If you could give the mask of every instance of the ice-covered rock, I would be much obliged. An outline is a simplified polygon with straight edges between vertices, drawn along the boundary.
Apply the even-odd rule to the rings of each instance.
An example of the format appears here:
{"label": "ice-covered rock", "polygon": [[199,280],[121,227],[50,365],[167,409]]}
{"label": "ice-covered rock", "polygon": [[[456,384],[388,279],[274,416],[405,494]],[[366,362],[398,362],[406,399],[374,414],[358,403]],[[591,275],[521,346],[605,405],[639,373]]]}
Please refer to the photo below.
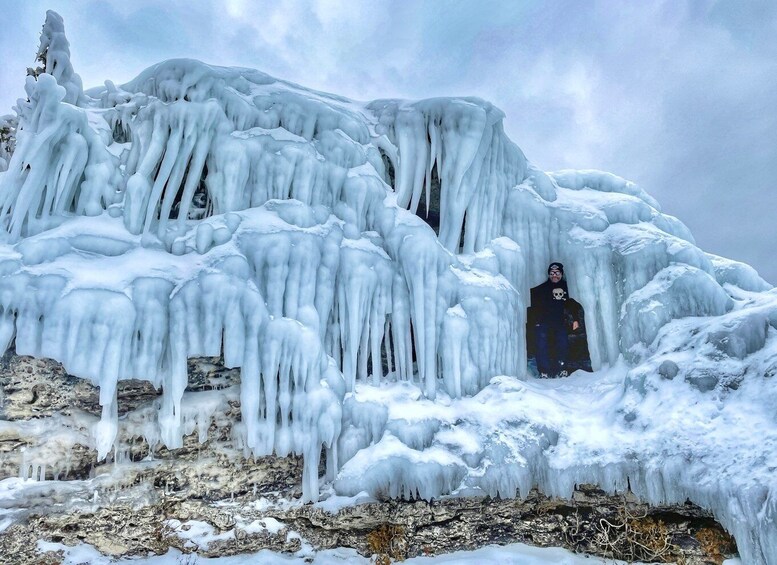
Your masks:
{"label": "ice-covered rock", "polygon": [[661,328],[671,320],[691,316],[719,316],[727,312],[733,305],[733,301],[708,273],[688,265],[673,265],[662,270],[646,285],[632,293],[623,305],[620,322],[621,332],[621,347],[631,357],[638,357],[640,352],[634,350],[650,346]]}
{"label": "ice-covered rock", "polygon": [[81,77],[76,73],[70,60],[70,45],[65,34],[63,18],[57,13],[48,9],[41,35],[37,55],[37,60],[45,65],[41,71],[54,77],[59,85],[65,89],[64,103],[76,104],[85,102]]}
{"label": "ice-covered rock", "polygon": [[759,292],[768,290],[773,287],[760,277],[754,268],[746,264],[711,254],[707,254],[713,266],[716,280],[722,285],[727,284],[731,284],[742,289],[755,292]]}

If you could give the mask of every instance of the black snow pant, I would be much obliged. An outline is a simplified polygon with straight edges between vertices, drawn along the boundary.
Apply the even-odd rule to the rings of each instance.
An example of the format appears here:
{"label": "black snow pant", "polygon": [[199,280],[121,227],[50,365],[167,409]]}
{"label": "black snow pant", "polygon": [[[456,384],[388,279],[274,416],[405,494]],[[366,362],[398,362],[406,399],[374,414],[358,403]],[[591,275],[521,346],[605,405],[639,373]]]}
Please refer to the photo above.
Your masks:
{"label": "black snow pant", "polygon": [[552,377],[558,376],[559,373],[566,368],[566,364],[569,348],[567,331],[562,319],[555,323],[541,323],[536,326],[536,359],[538,371]]}

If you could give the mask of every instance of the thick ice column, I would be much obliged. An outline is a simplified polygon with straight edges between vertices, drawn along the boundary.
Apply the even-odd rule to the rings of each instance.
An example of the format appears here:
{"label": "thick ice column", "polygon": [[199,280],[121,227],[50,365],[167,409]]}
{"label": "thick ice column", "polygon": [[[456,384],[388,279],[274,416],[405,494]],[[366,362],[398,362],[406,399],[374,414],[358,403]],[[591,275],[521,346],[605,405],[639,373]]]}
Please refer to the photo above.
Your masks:
{"label": "thick ice column", "polygon": [[3,351],[7,351],[15,335],[15,318],[13,310],[7,309],[4,306],[0,311],[0,347]]}
{"label": "thick ice column", "polygon": [[[453,266],[452,271],[457,280],[456,291],[460,310],[465,314],[466,330],[464,346],[467,350],[461,382],[462,394],[472,395],[484,388],[492,377],[504,374],[520,375],[524,373],[526,360],[522,337],[524,333],[525,319],[523,304],[516,290],[498,273],[491,275],[479,270],[465,271]],[[448,315],[456,314],[456,309],[448,309]],[[449,325],[457,320],[447,319]],[[443,351],[450,345],[444,343]]]}
{"label": "thick ice column", "polygon": [[410,381],[414,380],[412,357],[412,347],[410,307],[410,299],[405,280],[401,273],[397,272],[393,277],[392,286],[391,329],[392,341],[394,345],[394,363],[399,380]]}
{"label": "thick ice column", "polygon": [[[458,104],[450,104],[441,124],[444,143],[443,149],[440,239],[448,250],[457,251],[463,229],[463,248],[465,252],[481,250],[490,240],[503,234],[502,227],[502,217],[508,191],[523,180],[526,174],[527,163],[523,154],[504,134],[502,127],[503,114],[491,105],[484,103],[481,114],[470,108],[463,108]],[[449,146],[452,136],[456,145]],[[445,182],[450,182],[450,190],[446,189]],[[473,138],[474,134],[479,134],[479,139]]]}
{"label": "thick ice column", "polygon": [[[344,384],[323,353],[316,328],[311,329],[290,318],[276,318],[268,321],[258,332],[258,365],[261,376],[261,382],[247,374],[246,387],[241,393],[247,432],[247,444],[257,456],[275,452],[282,457],[291,452],[302,454],[305,460],[303,476],[303,499],[309,501],[318,499],[318,466],[322,445],[332,450],[340,432],[341,406]],[[252,352],[244,371],[254,370]]]}
{"label": "thick ice column", "polygon": [[442,141],[441,153],[442,158],[438,165],[441,186],[440,205],[440,232],[439,239],[446,248],[454,252],[458,251],[466,213],[476,190],[479,173],[492,133],[488,120],[487,109],[462,100],[452,102],[445,107],[438,119],[440,134],[436,137]]}
{"label": "thick ice column", "polygon": [[292,250],[292,234],[283,233],[254,236],[255,242],[246,247],[246,253],[254,273],[254,279],[259,291],[265,298],[269,313],[274,316],[283,316],[283,299],[289,267],[289,257]]}
{"label": "thick ice column", "polygon": [[[95,433],[98,455],[98,459],[102,459],[114,446],[118,424],[118,419],[116,391],[119,378],[123,376],[130,353],[131,335],[130,331],[134,324],[134,314],[126,297],[122,296],[118,298],[115,308],[111,303],[105,305],[107,310],[114,316],[125,318],[121,323],[104,320],[95,324],[98,331],[114,334],[108,337],[103,354],[103,361],[100,371],[100,402],[102,406],[102,416]],[[94,333],[90,343],[94,345],[99,344],[99,340],[94,339]]]}
{"label": "thick ice column", "polygon": [[607,246],[595,247],[571,243],[567,248],[563,257],[570,295],[581,303],[585,310],[585,320],[589,351],[593,368],[597,369],[606,364],[614,364],[620,355],[619,300],[621,293],[618,282],[618,273],[613,267],[617,262],[617,258]]}
{"label": "thick ice column", "polygon": [[551,249],[551,233],[554,227],[550,209],[539,192],[538,179],[544,178],[540,175],[528,179],[510,191],[504,212],[503,226],[504,234],[517,244],[522,251],[525,266],[523,279],[517,289],[523,294],[547,278],[547,267],[550,261],[559,259],[550,257],[555,250]]}
{"label": "thick ice column", "polygon": [[132,288],[132,301],[136,311],[135,324],[132,333],[132,351],[129,361],[131,365],[129,376],[148,379],[157,387],[161,384],[162,376],[170,369],[167,355],[169,344],[169,300],[174,287],[172,283],[163,279],[151,277],[144,277],[134,281]]}
{"label": "thick ice column", "polygon": [[[514,330],[510,329],[508,333],[501,338],[500,347],[506,348],[506,355],[513,355],[514,359],[511,363],[515,363],[514,367],[510,364],[505,365],[505,374],[512,374],[512,368],[518,376],[524,375],[527,364],[526,339],[525,335],[526,327],[526,310],[529,305],[529,296],[522,285],[526,277],[526,267],[523,251],[517,243],[506,237],[501,237],[492,241],[488,248],[492,249],[498,259],[499,273],[504,276],[511,285],[516,294],[512,299],[516,313],[513,318],[508,310],[508,327],[515,323]],[[506,290],[507,294],[511,294],[510,290]]]}
{"label": "thick ice column", "polygon": [[351,250],[345,247],[341,258],[340,277],[338,277],[338,306],[341,335],[341,344],[343,355],[343,373],[345,377],[347,390],[354,390],[357,374],[357,360],[363,333],[367,331],[370,308],[378,281],[376,272],[367,265],[360,263],[364,254]]}
{"label": "thick ice column", "polygon": [[321,242],[320,255],[320,261],[316,275],[316,283],[314,307],[319,319],[319,335],[323,343],[326,338],[328,331],[329,314],[333,312],[333,307],[335,296],[335,282],[339,270],[340,252],[340,246],[342,239],[342,232],[338,225],[332,225],[331,229]]}
{"label": "thick ice column", "polygon": [[187,303],[187,293],[190,297],[197,292],[190,282],[186,295],[182,289],[173,298],[170,303],[169,354],[169,371],[165,372],[162,382],[163,395],[158,417],[161,438],[164,444],[170,449],[182,447],[182,439],[181,400],[188,381],[187,362],[189,350],[190,331],[188,325],[190,313],[186,311],[193,305]]}
{"label": "thick ice column", "polygon": [[415,213],[423,193],[428,204],[432,169],[436,167],[441,186],[440,203],[440,240],[447,249],[457,253],[463,235],[465,252],[480,249],[492,239],[501,235],[502,210],[509,190],[526,177],[527,163],[521,151],[505,137],[501,123],[504,114],[488,103],[475,99],[454,99],[445,101],[433,100],[410,103],[398,101],[376,101],[369,106],[378,116],[377,133],[387,136],[379,140],[382,148],[391,159],[396,169],[397,204]]}
{"label": "thick ice column", "polygon": [[430,154],[430,147],[426,137],[427,131],[425,116],[412,107],[400,107],[396,115],[396,120],[394,124],[400,166],[396,173],[396,183],[397,201],[399,205],[408,208],[412,213],[416,212],[420,199]]}
{"label": "thick ice column", "polygon": [[[205,183],[209,194],[213,202],[214,210],[240,210],[248,208],[252,205],[252,190],[248,184],[250,179],[258,183],[257,174],[253,170],[259,160],[252,155],[247,142],[233,136],[224,135],[219,137],[219,143],[213,146],[206,162],[208,173]],[[258,199],[254,205],[261,205],[267,198],[262,200]]]}
{"label": "thick ice column", "polygon": [[[381,262],[378,275],[380,283],[375,295],[370,309],[369,320],[370,357],[371,363],[370,371],[372,375],[372,384],[377,386],[383,377],[382,348],[385,339],[387,344],[389,339],[386,332],[387,324],[387,317],[392,304],[391,289],[391,282],[394,272],[393,265],[387,262]],[[391,365],[390,354],[387,354],[388,372],[391,372]]]}
{"label": "thick ice column", "polygon": [[170,369],[164,373],[162,381],[163,396],[158,417],[162,440],[169,449],[182,446],[181,399],[188,382],[187,362],[188,356],[205,355],[205,332],[209,330],[204,327],[203,295],[198,280],[194,279],[182,285],[170,299],[168,361]]}
{"label": "thick ice column", "polygon": [[347,390],[353,390],[358,375],[359,380],[365,380],[368,372],[368,357],[372,356],[372,367],[373,381],[376,385],[382,374],[382,368],[380,347],[384,337],[385,320],[391,306],[392,284],[395,268],[387,254],[378,246],[366,239],[344,239],[341,246],[339,268],[337,280],[337,306],[343,362],[343,371],[346,381]]}
{"label": "thick ice column", "polygon": [[238,236],[239,245],[245,254],[252,277],[259,291],[265,298],[270,313],[274,316],[284,316],[296,318],[311,327],[316,327],[322,340],[326,339],[334,301],[340,260],[340,243],[342,239],[342,231],[335,218],[324,213],[322,208],[317,211],[301,203],[294,201],[272,201],[264,206],[274,214],[246,220]]}
{"label": "thick ice column", "polygon": [[51,317],[67,282],[64,277],[54,275],[32,277],[25,273],[5,277],[0,286],[0,299],[4,313],[8,313],[15,328],[15,343],[17,354],[41,357],[45,348],[49,352],[54,351],[64,343],[63,337],[67,334],[65,316]]}
{"label": "thick ice column", "polygon": [[[319,314],[315,307],[317,290],[320,286],[317,281],[322,259],[322,238],[305,234],[300,234],[301,238],[295,236],[292,251],[289,256],[284,292],[283,312],[285,316],[299,319],[313,327],[320,328]],[[321,314],[325,316],[329,313],[325,310]]]}
{"label": "thick ice column", "polygon": [[74,71],[70,58],[69,43],[65,35],[63,17],[49,9],[46,13],[46,19],[42,31],[37,55],[39,61],[45,62],[45,73],[53,76],[66,91],[64,101],[70,104],[76,105],[84,99],[82,83],[81,78]]}
{"label": "thick ice column", "polygon": [[266,453],[268,448],[266,444],[261,444],[260,431],[260,420],[265,413],[264,401],[265,397],[262,387],[260,350],[261,346],[260,337],[268,320],[267,311],[261,296],[257,292],[247,288],[242,298],[241,307],[245,323],[244,336],[245,340],[243,362],[241,368],[241,381],[240,394],[242,419],[244,423],[246,436],[245,441],[246,446],[256,452]]}
{"label": "thick ice column", "polygon": [[329,480],[333,481],[339,468],[337,442],[340,436],[342,419],[342,397],[325,383],[319,387],[318,383],[304,394],[304,407],[298,407],[298,414],[301,449],[305,463],[303,471],[303,502],[318,501],[319,490],[318,486],[319,479],[318,472],[322,445],[326,450],[326,473]]}
{"label": "thick ice column", "polygon": [[423,229],[411,230],[402,240],[398,250],[398,261],[409,292],[411,318],[419,377],[423,385],[425,396],[433,399],[436,393],[438,330],[441,325],[443,314],[448,305],[449,297],[444,286],[438,284],[438,275],[446,268],[449,257],[423,226],[418,226]]}
{"label": "thick ice column", "polygon": [[60,361],[68,372],[88,379],[100,389],[99,400],[102,410],[102,417],[93,430],[98,460],[104,459],[113,447],[118,427],[117,418],[116,392],[118,380],[127,376],[131,352],[132,332],[135,325],[135,309],[126,294],[100,289],[75,289],[64,295],[42,314],[43,324],[41,342],[42,346],[38,356],[54,358]]}
{"label": "thick ice column", "polygon": [[[171,104],[163,104],[157,101],[141,109],[136,119],[142,124],[133,130],[133,141],[125,173],[129,177],[126,190],[124,216],[127,229],[136,234],[149,232],[154,228],[162,240],[168,242],[183,234],[194,191],[198,187],[206,159],[211,150],[213,139],[228,130],[228,121],[218,103],[213,101],[198,103],[181,100]],[[167,227],[173,205],[177,200],[180,205],[170,235]],[[214,213],[223,213],[231,210],[214,209]],[[231,202],[228,198],[219,202]]]}
{"label": "thick ice column", "polygon": [[253,445],[249,444],[253,449],[254,453],[260,455],[268,455],[275,449],[279,407],[278,390],[278,366],[280,362],[277,343],[271,341],[265,343],[261,349],[261,363],[260,367],[261,381],[261,391],[259,397],[263,403],[260,407],[261,417],[257,425],[256,434]]}
{"label": "thick ice column", "polygon": [[0,220],[13,239],[43,231],[61,223],[63,214],[71,213],[97,215],[108,205],[116,201],[119,175],[117,159],[108,153],[99,135],[92,130],[85,111],[62,102],[66,92],[50,75],[42,74],[37,81],[28,76],[26,87],[29,102],[20,101],[20,129],[15,150],[9,168],[0,181]]}
{"label": "thick ice column", "polygon": [[348,179],[344,180],[341,197],[343,206],[336,206],[335,212],[340,218],[344,219],[360,232],[375,230],[376,216],[380,214],[380,210],[384,205],[383,201],[386,195],[385,187],[380,179],[376,176],[371,176],[375,173],[370,167],[370,174],[357,174],[349,173]]}
{"label": "thick ice column", "polygon": [[469,355],[468,338],[470,331],[467,315],[459,303],[447,310],[442,329],[441,358],[443,375],[446,391],[452,398],[461,398],[464,390],[471,377],[474,368]]}

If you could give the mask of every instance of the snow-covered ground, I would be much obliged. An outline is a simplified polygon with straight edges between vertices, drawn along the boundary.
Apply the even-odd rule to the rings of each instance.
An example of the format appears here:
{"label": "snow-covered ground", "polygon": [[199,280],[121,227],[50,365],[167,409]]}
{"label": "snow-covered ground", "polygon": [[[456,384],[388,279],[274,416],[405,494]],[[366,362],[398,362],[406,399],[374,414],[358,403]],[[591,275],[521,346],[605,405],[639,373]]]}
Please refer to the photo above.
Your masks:
{"label": "snow-covered ground", "polygon": [[[90,546],[84,544],[73,547],[47,542],[39,542],[39,551],[64,551],[63,565],[79,565],[86,563],[93,565],[131,564],[136,565],[319,565],[371,565],[374,561],[359,555],[353,550],[347,549],[327,550],[304,556],[293,556],[283,555],[266,550],[256,553],[238,556],[213,558],[201,557],[194,554],[183,554],[177,550],[171,550],[165,555],[145,558],[115,559],[102,555]],[[431,557],[415,557],[402,562],[408,565],[598,565],[619,565],[621,561],[605,560],[574,554],[560,548],[539,548],[518,544],[503,546],[491,546],[472,551],[463,551]],[[725,560],[724,565],[741,565],[738,559]]]}

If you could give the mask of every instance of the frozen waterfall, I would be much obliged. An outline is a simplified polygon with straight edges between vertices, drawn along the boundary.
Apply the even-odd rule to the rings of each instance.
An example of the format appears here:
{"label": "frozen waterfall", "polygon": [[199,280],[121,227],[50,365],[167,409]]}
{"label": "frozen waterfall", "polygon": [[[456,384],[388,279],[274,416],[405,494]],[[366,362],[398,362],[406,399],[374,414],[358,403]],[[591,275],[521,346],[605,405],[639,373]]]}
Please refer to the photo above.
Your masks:
{"label": "frozen waterfall", "polygon": [[[551,259],[565,263],[570,293],[585,307],[592,363],[601,375],[628,374],[623,384],[606,389],[600,420],[589,413],[591,426],[628,426],[641,415],[652,430],[646,406],[667,410],[666,390],[677,389],[675,398],[692,398],[734,382],[772,409],[777,401],[763,381],[777,373],[777,294],[749,267],[701,252],[683,223],[661,212],[657,202],[634,184],[609,173],[588,170],[545,173],[533,166],[503,131],[503,112],[480,99],[380,100],[364,104],[290,84],[257,71],[215,67],[191,60],[169,60],[150,67],[129,83],[84,90],[72,67],[61,18],[49,11],[41,45],[46,72],[26,80],[27,100],[19,100],[17,146],[0,178],[0,334],[4,350],[61,361],[67,371],[99,386],[102,417],[93,432],[99,459],[111,452],[117,437],[116,382],[131,378],[147,380],[163,390],[154,437],[171,449],[179,446],[189,427],[182,402],[187,383],[187,358],[212,355],[241,370],[239,441],[247,455],[299,453],[305,457],[304,500],[317,500],[319,456],[325,451],[328,478],[341,491],[429,498],[456,491],[515,497],[539,484],[549,494],[569,495],[575,482],[594,481],[613,491],[629,487],[649,501],[695,501],[711,509],[733,531],[748,562],[776,562],[777,486],[771,480],[754,491],[690,480],[683,473],[683,457],[698,457],[692,450],[669,454],[666,465],[628,438],[614,452],[596,450],[590,437],[569,438],[559,431],[573,425],[545,405],[547,397],[527,374],[525,328],[529,289],[543,281]],[[480,412],[483,402],[501,406],[505,397],[522,407],[508,419]],[[439,233],[425,222],[436,185],[439,189]],[[404,412],[386,398],[413,400]]]}

